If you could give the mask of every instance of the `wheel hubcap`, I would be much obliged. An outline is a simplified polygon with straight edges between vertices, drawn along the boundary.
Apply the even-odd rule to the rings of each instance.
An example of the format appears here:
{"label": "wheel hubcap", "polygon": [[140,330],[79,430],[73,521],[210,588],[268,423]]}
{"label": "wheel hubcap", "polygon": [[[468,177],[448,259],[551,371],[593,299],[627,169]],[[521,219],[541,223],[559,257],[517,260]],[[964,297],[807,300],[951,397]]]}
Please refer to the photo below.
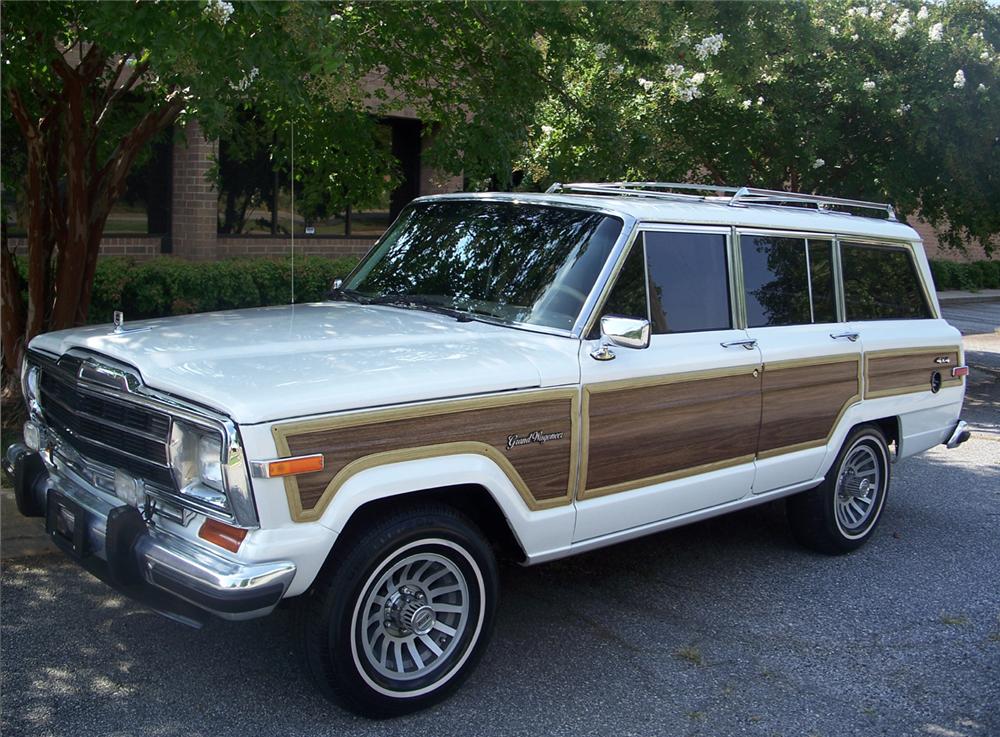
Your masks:
{"label": "wheel hubcap", "polygon": [[358,621],[361,650],[368,665],[381,676],[397,680],[412,680],[426,675],[443,664],[456,649],[470,619],[470,597],[465,577],[460,568],[448,557],[427,552],[408,556],[391,565],[381,573],[364,598]]}
{"label": "wheel hubcap", "polygon": [[868,524],[876,512],[882,478],[881,469],[876,451],[867,445],[859,445],[850,452],[843,465],[838,480],[836,500],[836,512],[838,522],[843,529],[849,533],[858,531]]}

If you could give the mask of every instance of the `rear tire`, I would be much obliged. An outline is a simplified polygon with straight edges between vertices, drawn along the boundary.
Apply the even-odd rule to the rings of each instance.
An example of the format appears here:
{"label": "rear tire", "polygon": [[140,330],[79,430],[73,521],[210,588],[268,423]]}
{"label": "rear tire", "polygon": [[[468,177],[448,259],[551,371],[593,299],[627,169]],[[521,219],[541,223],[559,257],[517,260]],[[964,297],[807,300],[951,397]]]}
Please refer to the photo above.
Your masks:
{"label": "rear tire", "polygon": [[884,435],[878,427],[864,424],[849,433],[824,482],[815,488],[788,498],[787,514],[793,536],[802,546],[827,554],[843,554],[860,548],[872,535],[879,522],[887,495],[890,477],[889,449]]}
{"label": "rear tire", "polygon": [[452,508],[442,505],[424,505],[399,511],[362,530],[337,547],[344,551],[317,582],[299,612],[306,664],[322,693],[364,716],[387,717],[417,711],[444,699],[468,677],[480,658],[491,635],[498,592],[498,576],[493,550],[473,523]]}

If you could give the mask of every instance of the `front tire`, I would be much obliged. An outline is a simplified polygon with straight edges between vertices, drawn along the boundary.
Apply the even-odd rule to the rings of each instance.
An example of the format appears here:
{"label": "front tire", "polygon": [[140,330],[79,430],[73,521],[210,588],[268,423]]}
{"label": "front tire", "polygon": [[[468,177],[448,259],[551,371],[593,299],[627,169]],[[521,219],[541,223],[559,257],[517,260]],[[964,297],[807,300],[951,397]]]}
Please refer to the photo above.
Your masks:
{"label": "front tire", "polygon": [[362,715],[379,717],[399,715],[425,708],[451,694],[474,669],[491,635],[498,592],[498,578],[494,552],[474,524],[449,506],[428,505],[397,512],[343,542],[344,555],[333,563],[328,574],[318,581],[301,613],[305,657],[311,673],[325,694]]}
{"label": "front tire", "polygon": [[887,495],[890,478],[889,451],[884,434],[877,426],[863,425],[849,433],[824,482],[815,488],[789,498],[787,504],[788,518],[794,538],[805,547],[827,554],[843,554],[857,549],[871,537],[880,519]]}

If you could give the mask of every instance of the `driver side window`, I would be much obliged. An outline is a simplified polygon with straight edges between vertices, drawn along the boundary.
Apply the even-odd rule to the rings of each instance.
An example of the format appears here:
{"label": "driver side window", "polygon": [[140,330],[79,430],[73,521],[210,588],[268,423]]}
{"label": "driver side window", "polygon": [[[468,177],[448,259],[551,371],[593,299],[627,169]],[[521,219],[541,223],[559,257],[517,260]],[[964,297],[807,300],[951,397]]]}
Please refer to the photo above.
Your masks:
{"label": "driver side window", "polygon": [[600,317],[607,315],[617,315],[642,319],[649,319],[646,286],[644,249],[642,239],[637,239],[633,244],[630,252],[612,288],[589,337],[593,339],[600,337]]}

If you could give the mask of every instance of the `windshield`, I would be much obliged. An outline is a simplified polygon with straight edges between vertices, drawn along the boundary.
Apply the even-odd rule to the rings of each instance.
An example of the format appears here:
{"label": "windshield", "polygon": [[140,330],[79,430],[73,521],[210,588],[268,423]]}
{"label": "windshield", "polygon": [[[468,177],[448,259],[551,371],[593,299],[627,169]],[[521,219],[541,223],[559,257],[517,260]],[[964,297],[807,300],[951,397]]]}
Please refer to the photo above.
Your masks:
{"label": "windshield", "polygon": [[407,302],[443,307],[508,323],[520,323],[570,330],[623,228],[622,220],[589,211],[507,202],[447,200],[414,204],[408,208],[344,286],[345,290],[371,300]]}

